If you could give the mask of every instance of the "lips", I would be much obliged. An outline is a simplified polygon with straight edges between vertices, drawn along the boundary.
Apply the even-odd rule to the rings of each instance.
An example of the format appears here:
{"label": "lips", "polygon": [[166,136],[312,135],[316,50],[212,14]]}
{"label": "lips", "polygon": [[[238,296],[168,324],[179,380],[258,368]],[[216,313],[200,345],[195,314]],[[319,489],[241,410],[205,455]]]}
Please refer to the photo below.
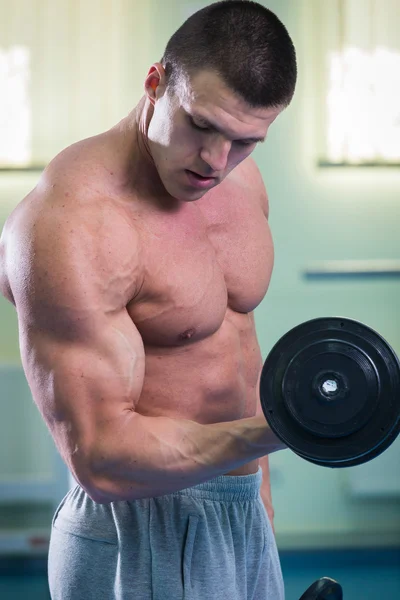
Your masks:
{"label": "lips", "polygon": [[204,190],[211,187],[215,186],[215,177],[210,177],[206,176],[206,177],[199,174],[190,170],[186,170],[186,175],[188,179],[190,186],[195,188]]}
{"label": "lips", "polygon": [[188,171],[195,175],[204,179],[215,179],[215,176],[203,175],[193,171]]}

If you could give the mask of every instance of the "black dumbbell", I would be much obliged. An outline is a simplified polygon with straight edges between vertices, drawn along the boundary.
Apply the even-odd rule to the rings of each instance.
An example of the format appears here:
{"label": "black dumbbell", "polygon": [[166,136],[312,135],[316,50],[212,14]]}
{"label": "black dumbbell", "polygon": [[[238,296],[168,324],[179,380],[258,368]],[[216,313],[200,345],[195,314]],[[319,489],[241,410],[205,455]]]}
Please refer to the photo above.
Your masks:
{"label": "black dumbbell", "polygon": [[392,348],[378,333],[361,323],[345,318],[329,317],[311,320],[296,327],[283,336],[272,349],[265,362],[260,379],[260,395],[262,408],[270,427],[281,440],[298,455],[311,462],[326,467],[347,467],[362,464],[379,455],[393,443],[400,431],[400,362]]}
{"label": "black dumbbell", "polygon": [[323,577],[312,584],[301,597],[300,600],[343,600],[343,593],[341,585],[333,579],[327,577]]}

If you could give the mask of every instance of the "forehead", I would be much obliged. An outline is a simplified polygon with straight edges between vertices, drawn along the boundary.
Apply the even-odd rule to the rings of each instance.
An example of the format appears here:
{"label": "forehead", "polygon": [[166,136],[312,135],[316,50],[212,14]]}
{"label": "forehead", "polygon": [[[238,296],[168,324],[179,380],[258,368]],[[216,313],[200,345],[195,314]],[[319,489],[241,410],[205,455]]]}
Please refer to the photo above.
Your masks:
{"label": "forehead", "polygon": [[267,128],[281,112],[283,108],[255,108],[250,106],[239,96],[226,86],[221,77],[212,72],[202,71],[191,78],[187,77],[180,88],[179,98],[181,107],[189,114],[215,120],[226,127],[238,126],[262,128]]}

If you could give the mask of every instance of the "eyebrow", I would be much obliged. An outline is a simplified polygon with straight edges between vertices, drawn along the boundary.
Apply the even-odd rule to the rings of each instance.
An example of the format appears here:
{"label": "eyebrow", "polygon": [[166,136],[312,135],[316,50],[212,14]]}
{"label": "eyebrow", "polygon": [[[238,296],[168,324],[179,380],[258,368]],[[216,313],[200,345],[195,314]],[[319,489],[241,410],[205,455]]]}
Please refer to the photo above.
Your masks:
{"label": "eyebrow", "polygon": [[[193,122],[194,119],[199,122],[199,124],[203,125],[209,129],[213,131],[217,131],[221,133],[225,132],[215,124],[214,124],[205,118],[199,115],[195,114],[191,114],[187,113]],[[266,137],[251,137],[247,138],[241,138],[240,141],[245,141],[257,143],[262,143],[266,141]]]}

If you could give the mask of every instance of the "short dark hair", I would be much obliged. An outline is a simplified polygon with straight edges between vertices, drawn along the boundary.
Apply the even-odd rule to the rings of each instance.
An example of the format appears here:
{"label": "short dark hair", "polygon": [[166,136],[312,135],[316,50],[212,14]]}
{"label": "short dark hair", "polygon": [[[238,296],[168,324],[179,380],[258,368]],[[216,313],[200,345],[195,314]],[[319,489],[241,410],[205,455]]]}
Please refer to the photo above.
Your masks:
{"label": "short dark hair", "polygon": [[268,108],[286,106],[290,103],[294,93],[297,75],[296,54],[293,43],[285,27],[275,14],[258,3],[248,0],[224,0],[209,5],[190,16],[172,36],[168,42],[161,62],[165,68],[168,88],[175,90],[182,74],[192,76],[203,70],[209,70],[218,74],[227,86],[251,106]]}

